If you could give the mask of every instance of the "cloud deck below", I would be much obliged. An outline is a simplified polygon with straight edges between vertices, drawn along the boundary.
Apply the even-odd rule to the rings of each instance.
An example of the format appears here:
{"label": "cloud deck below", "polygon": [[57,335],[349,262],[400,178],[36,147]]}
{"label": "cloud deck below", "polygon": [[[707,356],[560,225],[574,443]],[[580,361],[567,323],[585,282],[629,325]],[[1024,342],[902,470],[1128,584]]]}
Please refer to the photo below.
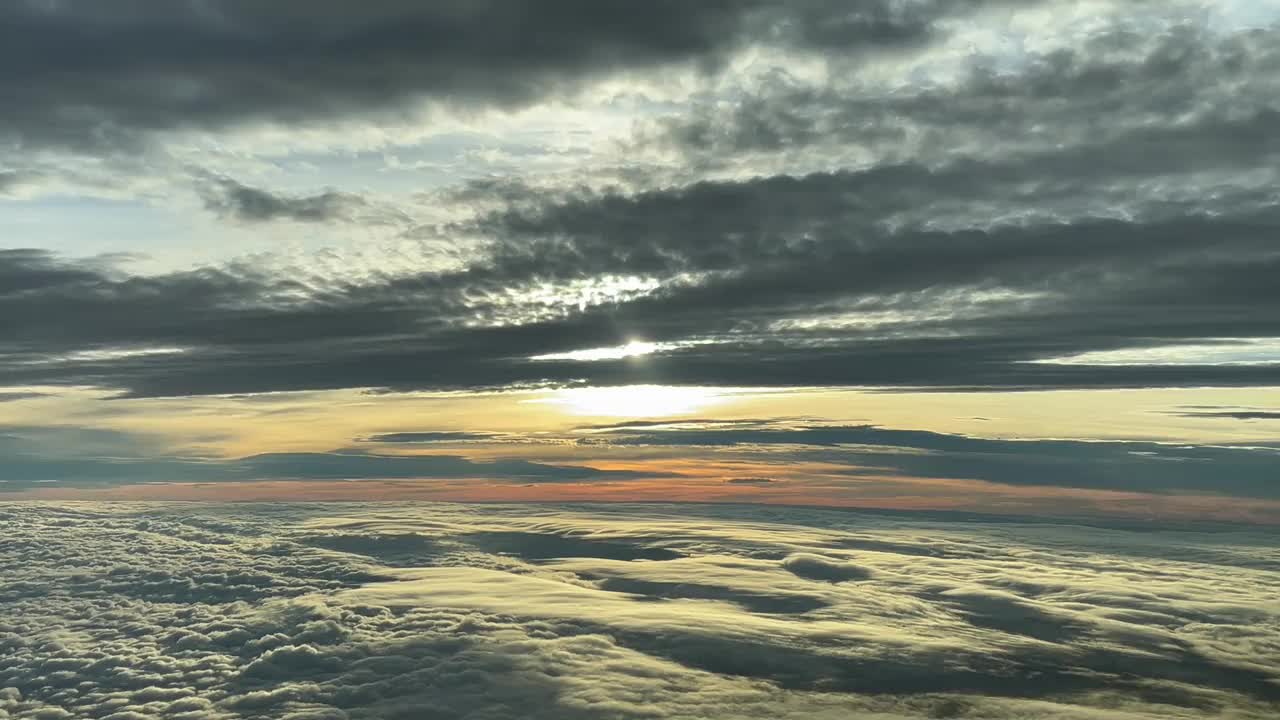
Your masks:
{"label": "cloud deck below", "polygon": [[373,504],[14,503],[0,506],[6,532],[0,540],[0,718],[203,719],[262,718],[838,718],[1271,718],[1280,708],[1280,545],[1266,529],[1085,527],[1034,521],[733,506]]}

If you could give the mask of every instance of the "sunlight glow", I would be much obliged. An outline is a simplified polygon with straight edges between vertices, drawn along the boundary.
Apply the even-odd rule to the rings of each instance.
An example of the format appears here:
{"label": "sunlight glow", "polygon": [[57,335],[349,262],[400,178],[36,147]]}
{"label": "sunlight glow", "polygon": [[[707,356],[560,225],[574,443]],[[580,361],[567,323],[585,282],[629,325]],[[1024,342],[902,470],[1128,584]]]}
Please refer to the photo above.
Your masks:
{"label": "sunlight glow", "polygon": [[176,347],[153,347],[131,348],[111,348],[78,351],[53,359],[57,361],[76,362],[109,362],[141,357],[182,354],[188,352],[188,348]]}
{"label": "sunlight glow", "polygon": [[529,401],[560,406],[567,412],[575,415],[613,417],[652,417],[678,415],[698,411],[712,405],[724,402],[727,398],[723,391],[711,388],[637,385],[616,387],[578,388],[556,391],[553,396]]}
{"label": "sunlight glow", "polygon": [[589,361],[614,360],[647,355],[666,350],[675,348],[679,345],[672,343],[655,343],[639,341],[631,341],[624,345],[609,347],[595,348],[534,356],[530,359],[547,361],[554,360]]}

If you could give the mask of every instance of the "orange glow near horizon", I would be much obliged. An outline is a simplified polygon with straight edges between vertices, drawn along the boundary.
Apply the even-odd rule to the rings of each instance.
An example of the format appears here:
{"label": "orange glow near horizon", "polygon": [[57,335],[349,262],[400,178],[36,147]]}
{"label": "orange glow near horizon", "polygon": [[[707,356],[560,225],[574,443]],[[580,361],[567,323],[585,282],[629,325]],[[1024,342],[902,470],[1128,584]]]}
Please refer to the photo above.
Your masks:
{"label": "orange glow near horizon", "polygon": [[857,481],[781,480],[758,484],[735,484],[722,479],[642,480],[529,483],[461,480],[266,481],[121,485],[99,489],[40,488],[0,497],[18,500],[75,501],[319,502],[435,501],[440,502],[522,503],[596,502],[607,503],[746,503],[851,509],[919,511],[956,511],[999,515],[1197,522],[1238,522],[1280,526],[1280,502],[1201,495],[1167,495],[1045,486],[1031,487],[998,485],[981,481],[868,476]]}
{"label": "orange glow near horizon", "polygon": [[[1280,523],[1280,502],[1240,497],[1141,493],[894,476],[892,470],[819,463],[780,447],[598,444],[619,421],[707,422],[714,424],[764,418],[776,423],[864,424],[899,430],[920,430],[978,438],[1108,438],[1112,422],[1138,428],[1152,440],[1227,444],[1225,436],[1184,432],[1184,428],[1220,428],[1208,420],[1176,414],[1177,403],[1280,403],[1280,388],[1246,393],[1234,391],[1103,391],[991,395],[881,394],[850,390],[767,391],[634,386],[553,391],[422,395],[337,391],[228,398],[109,400],[81,390],[0,404],[0,422],[19,427],[23,412],[66,418],[65,428],[87,417],[108,431],[97,440],[121,438],[136,444],[92,449],[102,457],[203,458],[215,463],[265,453],[367,453],[387,456],[454,455],[475,462],[514,460],[655,474],[655,479],[525,484],[491,479],[460,480],[258,481],[191,484],[174,475],[172,485],[128,484],[99,489],[79,489],[52,484],[0,495],[5,499],[270,500],[422,500],[500,502],[747,502],[821,506],[964,511],[1063,517],[1078,515]],[[375,434],[417,431],[477,435],[478,441],[418,444],[369,442]],[[1266,443],[1265,423],[1236,423],[1233,444]],[[728,483],[733,478],[766,478],[776,482]]]}

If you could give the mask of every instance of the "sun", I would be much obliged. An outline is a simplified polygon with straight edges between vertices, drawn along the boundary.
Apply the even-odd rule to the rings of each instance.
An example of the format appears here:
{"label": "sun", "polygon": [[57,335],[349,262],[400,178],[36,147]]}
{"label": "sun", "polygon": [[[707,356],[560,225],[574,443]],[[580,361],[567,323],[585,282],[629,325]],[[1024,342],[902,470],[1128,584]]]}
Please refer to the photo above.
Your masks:
{"label": "sun", "polygon": [[612,387],[576,388],[556,391],[552,396],[531,401],[561,406],[566,412],[576,415],[606,417],[650,417],[671,416],[691,413],[724,401],[726,396],[720,391],[712,388],[645,385]]}
{"label": "sun", "polygon": [[567,360],[588,362],[634,358],[652,354],[679,346],[672,343],[655,343],[633,340],[623,345],[533,356],[531,360]]}

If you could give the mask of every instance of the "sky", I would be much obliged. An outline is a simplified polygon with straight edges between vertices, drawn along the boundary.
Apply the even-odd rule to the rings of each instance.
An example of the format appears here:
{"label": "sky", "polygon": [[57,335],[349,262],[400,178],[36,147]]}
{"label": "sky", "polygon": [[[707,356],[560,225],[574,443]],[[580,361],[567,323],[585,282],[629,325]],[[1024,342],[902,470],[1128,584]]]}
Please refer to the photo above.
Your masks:
{"label": "sky", "polygon": [[1280,182],[1280,1],[1104,0],[709,0],[705,2],[310,0],[13,0],[0,7],[0,499],[13,500],[412,500],[756,503],[1174,523],[1280,523]]}

